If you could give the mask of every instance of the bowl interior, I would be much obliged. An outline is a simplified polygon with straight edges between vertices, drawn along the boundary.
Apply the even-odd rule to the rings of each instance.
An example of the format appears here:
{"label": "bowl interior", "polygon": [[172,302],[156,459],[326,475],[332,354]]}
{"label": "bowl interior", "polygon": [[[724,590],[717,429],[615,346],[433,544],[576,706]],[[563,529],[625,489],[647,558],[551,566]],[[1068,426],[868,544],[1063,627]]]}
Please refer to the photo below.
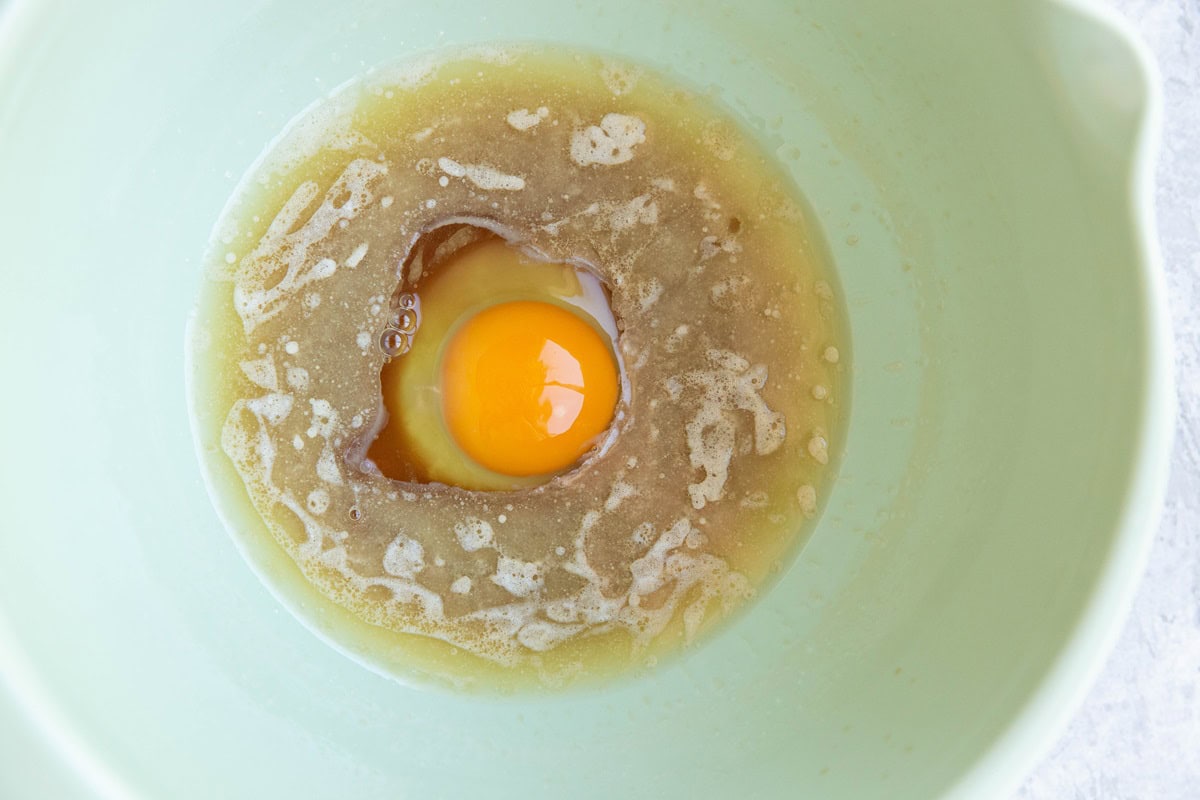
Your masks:
{"label": "bowl interior", "polygon": [[[1138,550],[1162,461],[1163,370],[1143,245],[1129,205],[1148,89],[1141,63],[1120,35],[1066,4],[1028,0],[985,8],[946,0],[779,4],[613,0],[605,5],[526,0],[508,9],[484,2],[215,2],[146,10],[132,2],[58,9],[55,2],[16,5],[0,38],[0,221],[9,285],[0,295],[8,455],[0,464],[6,535],[0,538],[0,669],[46,721],[65,728],[76,758],[140,793],[177,797],[302,796],[456,796],[485,786],[500,796],[544,795],[926,797],[963,786],[1000,787],[1029,756],[1031,746],[1002,739],[1040,690],[1042,718],[1060,708],[1097,652],[1133,566],[1116,558]],[[409,688],[377,676],[328,648],[286,613],[241,560],[211,506],[193,454],[183,383],[183,329],[199,285],[198,260],[225,198],[261,149],[301,107],[370,66],[442,44],[529,39],[607,50],[713,88],[758,134],[805,192],[832,247],[852,321],[854,403],[842,473],[817,532],[783,579],[737,622],[686,658],[646,677],[564,695],[490,699]],[[980,762],[1002,740],[1013,758]]]}

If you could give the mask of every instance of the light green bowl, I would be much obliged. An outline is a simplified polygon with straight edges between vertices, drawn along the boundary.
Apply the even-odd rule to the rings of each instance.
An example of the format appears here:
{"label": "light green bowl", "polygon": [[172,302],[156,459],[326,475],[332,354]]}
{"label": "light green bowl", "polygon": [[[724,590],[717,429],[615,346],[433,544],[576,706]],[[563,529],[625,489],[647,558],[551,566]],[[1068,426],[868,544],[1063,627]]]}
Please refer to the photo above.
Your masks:
{"label": "light green bowl", "polygon": [[[379,2],[46,3],[11,4],[0,25],[0,413],[6,436],[0,479],[0,672],[32,719],[101,791],[171,798],[350,797],[995,797],[1009,790],[1070,713],[1111,643],[1144,559],[1160,497],[1173,417],[1162,289],[1152,246],[1148,184],[1158,102],[1144,55],[1104,13],[1060,0],[785,2]],[[367,67],[433,47],[493,39],[548,41],[610,51],[715,88],[775,152],[809,198],[832,245],[852,318],[854,402],[843,471],[815,536],[779,583],[715,639],[653,675],[583,692],[496,700],[411,689],[372,673],[328,647],[280,607],[239,556],[207,497],[192,447],[184,393],[183,330],[199,286],[198,262],[211,226],[239,176],[295,112]]]}

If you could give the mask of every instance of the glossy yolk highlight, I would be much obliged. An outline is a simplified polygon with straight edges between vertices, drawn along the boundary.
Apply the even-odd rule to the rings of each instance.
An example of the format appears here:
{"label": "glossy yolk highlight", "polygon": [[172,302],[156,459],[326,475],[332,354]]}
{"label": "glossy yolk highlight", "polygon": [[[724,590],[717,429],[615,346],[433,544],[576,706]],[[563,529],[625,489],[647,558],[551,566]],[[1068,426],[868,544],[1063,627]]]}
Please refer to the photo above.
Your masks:
{"label": "glossy yolk highlight", "polygon": [[518,477],[552,473],[570,466],[589,450],[613,419],[618,393],[618,372],[613,356],[601,335],[575,313],[548,303],[519,300],[490,307],[468,320],[448,342],[441,368],[444,420],[456,442],[473,460],[496,472]]}

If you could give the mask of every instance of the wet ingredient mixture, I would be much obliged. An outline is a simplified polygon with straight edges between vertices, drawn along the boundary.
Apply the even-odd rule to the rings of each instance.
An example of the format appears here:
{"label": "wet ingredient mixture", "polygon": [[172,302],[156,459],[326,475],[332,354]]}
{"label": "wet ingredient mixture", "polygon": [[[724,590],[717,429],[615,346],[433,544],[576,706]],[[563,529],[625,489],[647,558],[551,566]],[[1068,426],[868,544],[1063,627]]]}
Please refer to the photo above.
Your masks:
{"label": "wet ingredient mixture", "polygon": [[833,281],[794,190],[772,160],[713,102],[637,67],[570,52],[496,47],[375,71],[299,117],[244,180],[217,228],[209,273],[193,329],[193,406],[214,492],[246,492],[259,518],[235,521],[238,537],[271,537],[317,592],[371,625],[379,649],[412,653],[412,669],[460,684],[502,682],[514,676],[549,685],[613,674],[678,650],[754,596],[773,570],[794,554],[817,513],[840,438],[845,342]]}

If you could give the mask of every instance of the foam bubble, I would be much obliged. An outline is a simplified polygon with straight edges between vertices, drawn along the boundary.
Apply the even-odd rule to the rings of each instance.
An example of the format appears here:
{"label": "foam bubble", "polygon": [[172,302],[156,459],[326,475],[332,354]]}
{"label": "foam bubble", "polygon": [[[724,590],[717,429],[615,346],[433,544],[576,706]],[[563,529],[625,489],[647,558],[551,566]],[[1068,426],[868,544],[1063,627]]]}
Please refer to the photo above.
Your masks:
{"label": "foam bubble", "polygon": [[637,495],[637,489],[632,485],[622,480],[614,481],[610,493],[604,504],[604,508],[606,512],[611,512],[615,510],[626,500]]}
{"label": "foam bubble", "polygon": [[332,433],[337,420],[337,414],[328,400],[315,398],[309,400],[311,411],[311,423],[307,432],[308,438],[322,437],[327,439]]}
{"label": "foam bubble", "polygon": [[809,520],[815,516],[817,509],[817,496],[815,488],[808,483],[799,487],[797,491],[797,498],[801,511]]}
{"label": "foam bubble", "polygon": [[306,500],[306,506],[311,513],[318,516],[322,514],[327,510],[330,503],[328,492],[323,489],[315,489],[308,493]]}
{"label": "foam bubble", "polygon": [[642,311],[647,311],[659,300],[663,293],[664,289],[663,284],[656,278],[652,277],[642,282],[637,286],[637,290],[639,306]]}
{"label": "foam bubble", "polygon": [[610,61],[604,61],[600,71],[601,78],[611,93],[618,97],[633,91],[644,71],[640,68]]}
{"label": "foam bubble", "polygon": [[286,379],[288,386],[298,391],[302,391],[308,389],[310,382],[310,377],[308,372],[305,368],[290,366],[286,370]]}
{"label": "foam bubble", "polygon": [[274,392],[263,396],[246,401],[247,407],[258,417],[273,426],[277,426],[290,414],[293,404],[293,395]]}
{"label": "foam bubble", "polygon": [[679,547],[684,541],[691,529],[689,521],[685,518],[677,521],[658,539],[646,554],[632,563],[630,569],[633,580],[631,590],[643,596],[648,595],[661,588],[665,580],[664,573],[667,553]]}
{"label": "foam bubble", "polygon": [[498,560],[495,574],[491,576],[491,581],[516,597],[524,598],[535,594],[541,589],[544,581],[541,565],[535,562],[529,562],[514,558],[501,556]]}
{"label": "foam bubble", "polygon": [[327,444],[320,454],[316,464],[316,473],[319,478],[326,483],[338,486],[342,485],[344,481],[338,465],[337,459],[331,447]]}
{"label": "foam bubble", "polygon": [[558,625],[551,622],[538,620],[528,623],[521,628],[517,635],[518,642],[525,647],[536,652],[543,652],[551,649],[563,641],[577,634],[583,629],[583,625]]}
{"label": "foam bubble", "polygon": [[509,113],[506,118],[507,124],[518,131],[526,131],[536,126],[544,119],[548,116],[549,112],[548,108],[543,106],[531,111],[526,108],[517,109]]}
{"label": "foam bubble", "polygon": [[369,247],[368,243],[364,242],[359,244],[346,260],[345,265],[350,268],[356,268],[366,255],[368,251]]}
{"label": "foam bubble", "polygon": [[259,359],[242,361],[239,365],[242,371],[250,381],[261,388],[273,391],[278,389],[278,380],[273,357],[268,353],[264,358]]}
{"label": "foam bubble", "polygon": [[608,113],[602,118],[599,126],[594,125],[575,130],[572,135],[570,149],[571,158],[577,165],[584,167],[593,165],[612,166],[630,161],[634,156],[634,147],[645,142],[646,124],[636,117],[615,113]]}
{"label": "foam bubble", "polygon": [[681,399],[685,386],[699,392],[698,407],[693,417],[684,425],[691,466],[704,471],[704,479],[687,487],[693,508],[702,509],[708,503],[722,499],[737,438],[734,411],[750,412],[753,421],[754,451],[759,455],[766,455],[778,449],[786,438],[786,423],[783,415],[770,409],[757,392],[766,384],[767,370],[764,364],[752,365],[743,357],[729,351],[711,350],[706,355],[713,369],[689,372],[683,378],[672,381],[666,387],[674,399]]}
{"label": "foam bubble", "polygon": [[816,431],[809,440],[807,445],[807,449],[809,453],[819,464],[824,465],[828,464],[829,459],[828,448],[828,441],[821,431]]}
{"label": "foam bubble", "polygon": [[[282,311],[295,293],[313,282],[329,278],[336,273],[337,263],[327,258],[310,263],[308,256],[311,248],[326,237],[340,221],[350,220],[373,199],[369,186],[388,172],[385,165],[365,159],[356,159],[350,163],[328,191],[323,201],[304,224],[292,231],[320,192],[315,182],[307,181],[298,187],[277,215],[240,272],[234,288],[234,305],[247,334]],[[287,266],[283,278],[273,285],[268,285],[268,280],[280,266]]]}
{"label": "foam bubble", "polygon": [[658,222],[659,207],[649,194],[642,194],[624,203],[610,204],[609,223],[612,230],[618,232],[632,228],[638,224],[652,225]]}
{"label": "foam bubble", "polygon": [[473,552],[494,546],[494,533],[491,525],[487,521],[473,517],[454,524],[454,532],[460,546],[464,551]]}
{"label": "foam bubble", "polygon": [[521,176],[507,174],[493,167],[483,164],[462,164],[452,159],[445,157],[440,157],[437,162],[440,169],[451,177],[464,178],[479,188],[487,191],[494,190],[517,191],[525,188],[525,179]]}
{"label": "foam bubble", "polygon": [[386,572],[397,577],[413,578],[425,568],[424,555],[424,549],[420,542],[399,533],[388,546],[383,557],[383,566]]}

